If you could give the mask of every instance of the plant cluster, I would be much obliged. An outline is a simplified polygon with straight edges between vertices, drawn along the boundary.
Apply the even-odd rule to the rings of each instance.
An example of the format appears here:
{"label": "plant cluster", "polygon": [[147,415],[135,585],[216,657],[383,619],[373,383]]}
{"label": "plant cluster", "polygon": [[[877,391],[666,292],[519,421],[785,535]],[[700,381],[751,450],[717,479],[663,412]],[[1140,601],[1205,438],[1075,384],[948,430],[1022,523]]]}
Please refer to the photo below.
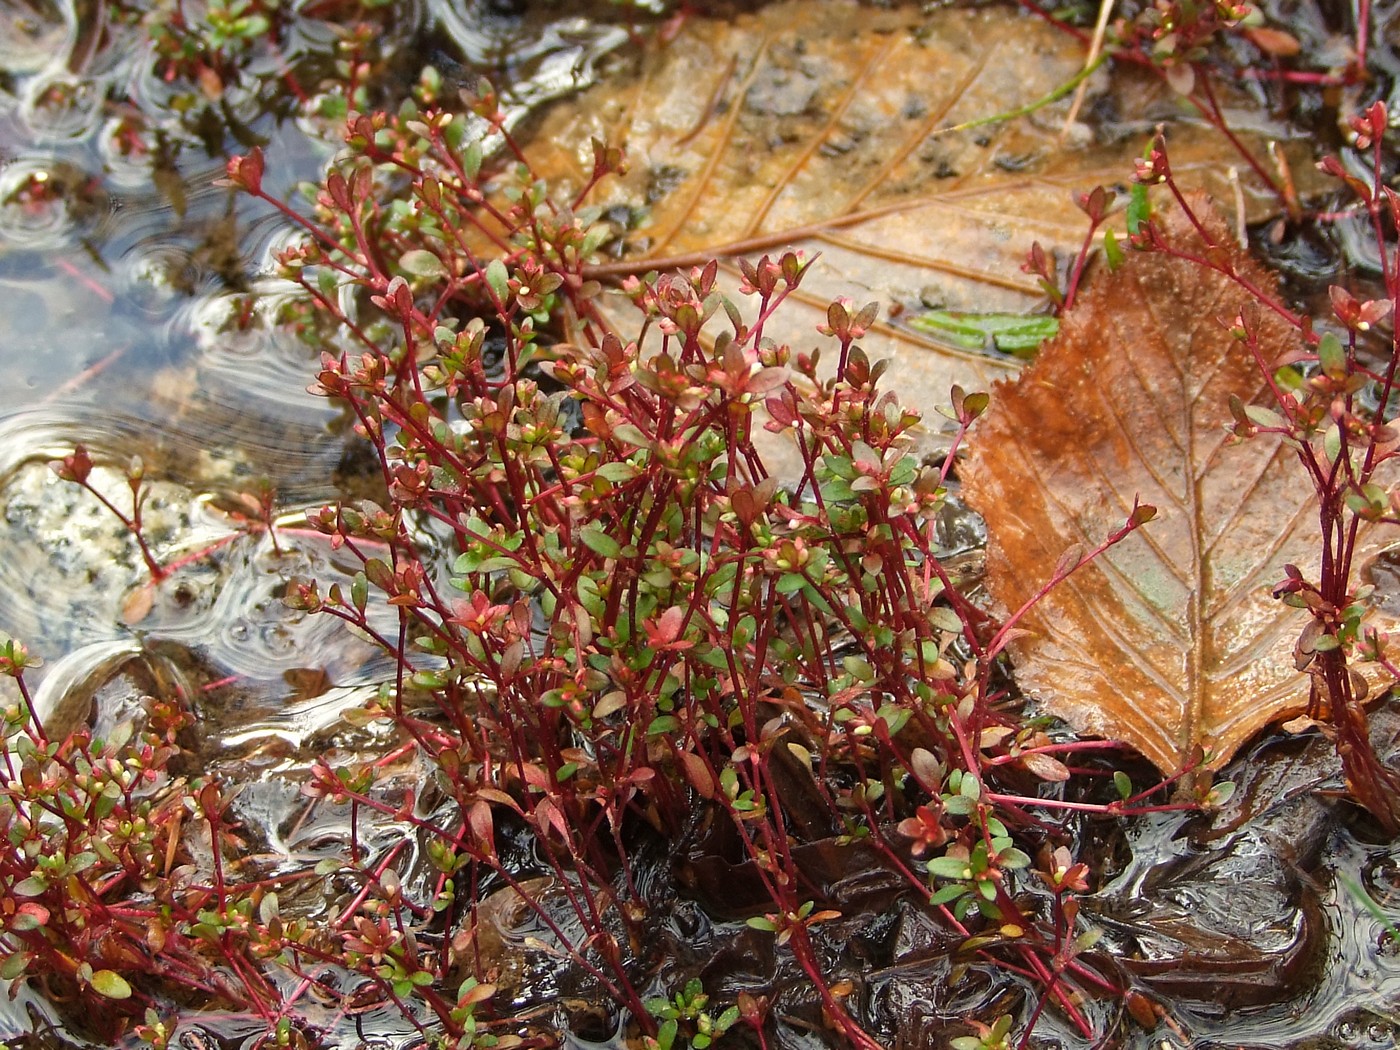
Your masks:
{"label": "plant cluster", "polygon": [[[1350,22],[1350,38],[1344,51],[1320,48],[1304,27],[1269,25],[1260,5],[1232,0],[1155,0],[1116,5],[1106,2],[1098,5],[1098,21],[1091,35],[1034,0],[1017,0],[1022,6],[1088,42],[1090,58],[1086,73],[1111,56],[1119,66],[1137,66],[1159,78],[1178,95],[1238,153],[1240,160],[1274,195],[1291,221],[1300,222],[1304,211],[1287,157],[1278,143],[1271,143],[1268,156],[1262,158],[1246,146],[1229,124],[1229,91],[1242,84],[1251,90],[1268,83],[1333,88],[1355,86],[1368,78],[1367,54],[1371,17],[1370,2],[1362,0]],[[1274,100],[1280,110],[1296,100],[1279,95]],[[1055,302],[1054,280],[1046,291]],[[1346,54],[1345,62],[1337,61],[1336,54]],[[1083,87],[1073,109],[1077,113]],[[1041,273],[1040,265],[1028,272]]]}
{"label": "plant cluster", "polygon": [[374,91],[383,80],[397,39],[387,26],[391,7],[388,0],[323,0],[299,5],[279,0],[212,0],[192,4],[169,0],[119,0],[101,9],[102,24],[93,30],[94,51],[72,62],[84,91],[110,91],[104,74],[115,60],[135,63],[134,78],[147,80],[159,103],[142,105],[139,98],[113,95],[109,101],[116,115],[103,131],[110,154],[151,164],[158,175],[157,188],[169,194],[177,214],[186,208],[174,170],[183,146],[198,140],[211,152],[222,153],[230,142],[259,141],[259,133],[244,122],[250,112],[270,107],[272,100],[286,99],[308,126],[320,126],[332,137],[351,106],[362,109],[381,103]]}
{"label": "plant cluster", "polygon": [[[272,1001],[274,992],[243,955],[247,941],[236,934],[260,893],[233,893],[223,878],[221,855],[226,845],[237,845],[220,822],[225,803],[217,783],[185,781],[170,771],[181,752],[175,739],[190,717],[177,703],[150,698],[140,727],[124,722],[105,741],[82,730],[62,740],[50,739],[34,711],[24,672],[38,662],[11,640],[0,650],[0,672],[14,680],[20,699],[4,708],[5,785],[0,794],[0,822],[7,846],[0,860],[0,915],[0,975],[9,980],[36,978],[52,998],[99,1016],[142,1016],[155,1004],[150,991],[157,981],[163,995],[243,1005],[257,995]],[[213,862],[212,871],[200,871],[181,832],[187,825],[202,827]]]}
{"label": "plant cluster", "polygon": [[[1356,148],[1371,152],[1369,180],[1349,173],[1334,157],[1321,162],[1322,170],[1343,182],[1367,217],[1379,251],[1381,296],[1360,300],[1341,284],[1329,287],[1335,326],[1323,330],[1235,271],[1222,254],[1211,251],[1212,237],[1173,177],[1165,140],[1159,135],[1135,174],[1138,203],[1128,232],[1135,248],[1169,252],[1237,280],[1254,298],[1254,308],[1224,321],[1258,366],[1276,407],[1232,403],[1235,438],[1248,441],[1270,434],[1292,446],[1312,494],[1324,541],[1315,575],[1291,565],[1274,594],[1288,605],[1307,610],[1310,618],[1295,647],[1297,668],[1311,675],[1311,716],[1331,723],[1351,794],[1392,834],[1400,829],[1400,775],[1380,761],[1370,739],[1364,705],[1368,697],[1400,680],[1400,672],[1388,650],[1386,633],[1372,622],[1374,586],[1361,583],[1355,553],[1362,524],[1400,524],[1400,499],[1394,489],[1394,393],[1400,356],[1391,319],[1400,291],[1400,260],[1389,234],[1397,228],[1400,198],[1384,179],[1383,139],[1389,124],[1386,106],[1379,101],[1349,121]],[[1145,186],[1163,184],[1196,227],[1207,248],[1194,255],[1163,240],[1145,207]],[[1296,327],[1310,351],[1304,355],[1283,353],[1260,338],[1259,315],[1266,310]]]}
{"label": "plant cluster", "polygon": [[[344,27],[340,34],[347,43],[364,42],[367,35],[365,24],[377,10],[386,7],[389,0],[331,0],[301,7],[276,0],[210,0],[194,9],[178,2],[159,2],[152,5],[118,4],[115,13],[119,19],[140,24],[149,43],[155,72],[165,83],[181,82],[199,90],[206,100],[219,100],[226,88],[243,83],[251,69],[277,53],[284,33],[300,19],[315,18]],[[194,103],[184,101],[177,108],[185,109]]]}
{"label": "plant cluster", "polygon": [[[0,861],[0,976],[43,979],[60,1000],[125,1005],[152,1046],[170,1037],[160,1007],[192,994],[261,1016],[276,1046],[310,1041],[295,1007],[315,987],[349,1011],[393,1009],[440,1047],[514,1045],[545,1037],[501,1003],[502,968],[486,948],[488,894],[514,894],[587,987],[650,1045],[703,1047],[745,1026],[765,1046],[769,1004],[757,995],[720,1002],[698,981],[662,988],[648,914],[663,895],[636,876],[641,851],[705,848],[753,871],[767,900],[746,921],[793,957],[818,994],[827,1023],[856,1046],[877,1046],[827,964],[838,948],[823,935],[843,914],[805,867],[803,847],[820,841],[877,858],[963,945],[1040,989],[1030,1021],[1052,1008],[1090,1037],[1085,996],[1123,996],[1133,1014],[1152,1019],[1152,1005],[1091,949],[1076,900],[1094,881],[1049,810],[1128,814],[1160,808],[1146,791],[1020,713],[1006,695],[1000,658],[1024,610],[991,624],[945,559],[936,528],[959,444],[987,397],[954,389],[946,412],[956,432],[942,460],[924,461],[910,449],[919,418],[878,386],[883,372],[859,347],[876,311],[838,300],[827,311],[825,353],[802,354],[764,337],[766,323],[801,286],[806,262],[793,253],[742,263],[741,304],[719,291],[716,265],[628,280],[639,331],[620,334],[607,320],[586,266],[610,232],[586,208],[589,189],[624,164],[618,151],[596,143],[593,182],[562,201],[533,176],[487,84],[464,115],[433,108],[427,83],[423,107],[349,118],[346,153],[310,197],[310,216],[265,191],[260,151],[229,162],[229,182],[279,210],[305,234],[278,262],[307,299],[285,317],[323,350],[316,388],[346,405],[380,461],[388,501],[319,508],[309,520],[362,565],[349,587],[293,582],[287,604],[343,620],[394,656],[398,674],[355,719],[391,724],[432,775],[408,800],[386,789],[388,761],[319,760],[308,793],[351,814],[349,852],[296,876],[337,901],[329,922],[283,915],[276,883],[227,877],[220,788],[171,774],[182,713],[167,705],[115,740],[50,740],[33,717],[18,647],[3,657],[25,701],[4,713],[10,745],[0,811],[11,847]],[[1242,315],[1236,330],[1275,386],[1278,413],[1240,406],[1239,437],[1275,431],[1294,443],[1317,492],[1330,547],[1317,583],[1292,574],[1279,591],[1315,616],[1298,654],[1338,732],[1353,790],[1384,821],[1395,821],[1396,784],[1368,747],[1354,660],[1388,662],[1382,635],[1366,629],[1350,556],[1356,521],[1400,519],[1383,490],[1394,363],[1368,364],[1365,339],[1388,307],[1337,293],[1338,334],[1314,336],[1317,362],[1275,362]],[[369,812],[406,822],[420,834],[430,874],[410,878],[403,844],[374,853],[358,836]],[[1358,190],[1382,244],[1398,208],[1378,173]],[[260,6],[230,6],[226,50],[272,31]],[[1061,563],[1046,590],[1152,517],[1141,506],[1096,550]],[[1061,786],[1079,772],[1099,775],[1114,802],[1067,800]],[[1005,1016],[955,1046],[1009,1047],[1013,1020]],[[1138,204],[1131,246],[1164,249]],[[1138,174],[1172,185],[1161,142]],[[140,469],[130,471],[134,513],[118,513],[140,539]],[[83,485],[92,463],[77,449],[59,473]],[[1110,217],[1102,192],[1083,199],[1095,229]],[[1382,107],[1355,128],[1376,143],[1386,123]],[[207,839],[208,871],[193,862],[191,825]],[[1400,294],[1400,262],[1386,259],[1387,297]],[[1052,288],[1057,274],[1043,255],[1030,266]],[[532,868],[506,844],[528,836]],[[395,631],[374,610],[386,604],[398,613]],[[1064,301],[1087,266],[1087,241]],[[154,581],[166,573],[141,542]]]}
{"label": "plant cluster", "polygon": [[[360,885],[341,914],[329,923],[310,922],[299,906],[282,911],[282,897],[324,896],[340,862],[263,878],[251,877],[246,842],[226,812],[231,796],[214,778],[181,776],[179,769],[192,764],[178,739],[192,717],[178,700],[148,697],[138,723],[121,722],[105,740],[83,728],[61,740],[51,738],[36,714],[24,671],[39,664],[21,645],[9,640],[0,649],[0,671],[14,682],[19,699],[4,708],[6,782],[0,792],[0,824],[8,846],[0,859],[0,978],[34,982],[73,1018],[76,1027],[110,1042],[128,1031],[144,1046],[172,1046],[182,1007],[219,1008],[259,1019],[265,1028],[259,1047],[312,1046],[296,1006],[311,990],[338,996],[337,983],[347,972],[371,981],[408,1016],[407,999],[417,995],[437,1008],[460,1046],[494,1046],[499,1041],[475,1030],[474,1007],[494,991],[467,976],[449,1002],[428,987],[442,973],[422,959],[412,936],[386,922],[398,895],[394,850]],[[348,998],[343,1009],[364,1008]]]}
{"label": "plant cluster", "polygon": [[[841,914],[813,896],[798,847],[819,837],[870,849],[968,941],[1025,974],[1084,1031],[1092,1029],[1075,1001],[1082,991],[1117,993],[1117,978],[1085,963],[1074,895],[1088,884],[1052,831],[1028,818],[1027,784],[1065,782],[1076,745],[1057,742],[1006,708],[994,672],[1015,620],[995,629],[941,562],[935,526],[958,441],[987,401],[955,390],[949,411],[959,435],[942,463],[921,463],[906,439],[919,419],[877,388],[881,371],[858,347],[875,309],[832,303],[825,327],[835,366],[763,339],[764,322],[800,286],[805,264],[794,254],[742,264],[746,313],[716,290],[716,265],[627,283],[652,345],[622,340],[604,321],[583,267],[602,235],[576,200],[557,203],[522,163],[498,194],[483,175],[483,135],[505,135],[493,94],[483,87],[473,109],[486,130],[471,133],[461,115],[415,109],[350,122],[350,155],[328,178],[309,220],[264,193],[260,153],[230,163],[229,180],[280,209],[307,232],[280,264],[354,350],[324,352],[317,388],[347,404],[380,456],[391,504],[325,507],[311,521],[364,563],[350,589],[293,585],[288,602],[343,619],[395,654],[401,674],[364,716],[392,721],[435,767],[443,804],[414,820],[435,843],[433,913],[445,971],[472,964],[478,886],[512,885],[579,969],[657,1041],[677,1038],[638,991],[652,965],[631,855],[648,834],[678,843],[700,809],[728,821],[738,853],[755,866],[771,905],[748,920],[790,950],[819,993],[830,1022],[857,1045],[873,1045],[823,971],[819,926]],[[528,827],[582,938],[526,890],[498,847],[502,825]],[[373,792],[375,769],[323,766],[314,789],[326,797],[390,813]],[[1122,777],[1118,803],[1061,805],[1124,813],[1151,807]],[[398,635],[375,630],[368,612],[379,601],[399,610]],[[797,456],[789,474],[769,471],[780,440]],[[1152,516],[1142,507],[1103,546],[1115,543]],[[621,160],[596,146],[595,182]],[[572,325],[567,342],[543,335],[562,315]],[[1097,552],[1061,565],[1050,587]]]}

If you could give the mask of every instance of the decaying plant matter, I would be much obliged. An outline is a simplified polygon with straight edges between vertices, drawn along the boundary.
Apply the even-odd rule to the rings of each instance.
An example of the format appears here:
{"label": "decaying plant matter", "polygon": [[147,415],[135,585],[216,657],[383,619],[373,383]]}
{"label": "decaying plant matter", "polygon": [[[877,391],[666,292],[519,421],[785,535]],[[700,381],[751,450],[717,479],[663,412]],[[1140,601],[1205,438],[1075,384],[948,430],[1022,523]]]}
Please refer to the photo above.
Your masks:
{"label": "decaying plant matter", "polygon": [[[1006,610],[1016,611],[1034,595],[1042,565],[1052,565],[1066,552],[1095,542],[1138,500],[1157,508],[1152,525],[1105,554],[1036,604],[1017,624],[1026,633],[1012,644],[1018,683],[1081,730],[1129,742],[1170,775],[1203,748],[1215,769],[1262,726],[1310,709],[1310,680],[1294,667],[1293,653],[1308,613],[1283,610],[1270,591],[1295,564],[1307,565],[1323,547],[1323,528],[1298,482],[1295,446],[1265,439],[1243,442],[1231,434],[1239,414],[1272,406],[1275,389],[1228,325],[1258,293],[1276,295],[1273,279],[1240,248],[1203,200],[1194,200],[1192,218],[1174,206],[1153,225],[1154,253],[1129,255],[1113,273],[1102,267],[1061,322],[1061,330],[1016,382],[1000,384],[971,445],[964,492],[989,523],[989,588]],[[1250,339],[1275,359],[1301,360],[1308,352],[1298,329],[1275,312],[1254,311]],[[1393,538],[1380,520],[1361,523],[1349,536],[1349,560],[1360,564]],[[1378,460],[1364,483],[1381,484],[1385,470]],[[1203,268],[1189,256],[1210,256],[1217,265]]]}
{"label": "decaying plant matter", "polygon": [[[1334,157],[1323,161],[1321,169],[1343,180],[1368,218],[1379,250],[1383,297],[1361,301],[1339,284],[1330,289],[1336,326],[1320,332],[1281,302],[1271,287],[1223,246],[1219,230],[1184,197],[1173,176],[1165,142],[1159,135],[1136,174],[1141,185],[1166,184],[1197,236],[1191,244],[1176,244],[1161,223],[1145,217],[1132,233],[1139,246],[1215,275],[1245,295],[1245,303],[1229,306],[1217,319],[1253,363],[1273,405],[1233,393],[1230,406],[1234,439],[1272,445],[1295,455],[1305,484],[1294,484],[1295,495],[1312,490],[1297,514],[1315,518],[1319,535],[1317,554],[1302,565],[1285,564],[1274,595],[1307,616],[1294,648],[1296,668],[1308,674],[1309,714],[1331,722],[1351,792],[1392,833],[1400,829],[1400,776],[1380,762],[1370,739],[1363,704],[1376,681],[1387,687],[1400,678],[1386,650],[1386,622],[1372,614],[1373,587],[1357,578],[1400,515],[1394,503],[1392,401],[1400,355],[1393,331],[1377,328],[1393,315],[1400,288],[1400,264],[1389,245],[1400,202],[1383,177],[1382,140],[1388,126],[1386,106],[1377,102],[1349,123],[1359,149],[1371,149],[1371,182],[1349,174]],[[1298,332],[1297,337],[1276,334],[1280,323]]]}

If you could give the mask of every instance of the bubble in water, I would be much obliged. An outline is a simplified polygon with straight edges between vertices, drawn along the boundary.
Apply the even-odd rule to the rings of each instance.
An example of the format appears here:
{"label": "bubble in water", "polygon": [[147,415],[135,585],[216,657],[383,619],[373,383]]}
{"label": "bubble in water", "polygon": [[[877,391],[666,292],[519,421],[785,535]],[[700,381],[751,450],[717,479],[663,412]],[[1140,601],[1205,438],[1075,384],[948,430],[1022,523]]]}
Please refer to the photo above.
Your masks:
{"label": "bubble in water", "polygon": [[69,163],[26,158],[17,161],[0,172],[0,237],[26,248],[58,248],[76,241],[110,214],[112,202],[96,178]]}
{"label": "bubble in water", "polygon": [[46,142],[84,139],[95,130],[101,116],[102,94],[91,81],[62,72],[35,78],[28,84],[20,115],[37,142]]}
{"label": "bubble in water", "polygon": [[151,240],[132,250],[123,261],[126,271],[125,300],[144,314],[155,319],[164,320],[169,314],[175,302],[193,294],[201,282],[203,276],[189,249],[177,243],[161,243]]}
{"label": "bubble in water", "polygon": [[1385,854],[1374,858],[1364,865],[1361,872],[1363,886],[1367,894],[1382,908],[1393,909],[1400,908],[1400,856]]}
{"label": "bubble in water", "polygon": [[106,175],[110,184],[130,188],[150,187],[154,152],[157,147],[154,134],[148,127],[144,116],[138,112],[130,112],[111,117],[104,123],[99,132],[97,142]]}

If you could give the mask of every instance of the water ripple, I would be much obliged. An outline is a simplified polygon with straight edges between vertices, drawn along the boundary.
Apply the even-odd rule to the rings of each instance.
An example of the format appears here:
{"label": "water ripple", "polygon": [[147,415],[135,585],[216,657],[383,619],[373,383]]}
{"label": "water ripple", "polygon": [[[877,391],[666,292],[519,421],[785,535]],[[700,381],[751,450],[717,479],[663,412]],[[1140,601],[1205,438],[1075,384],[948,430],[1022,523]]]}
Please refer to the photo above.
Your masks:
{"label": "water ripple", "polygon": [[96,175],[71,162],[28,155],[12,162],[0,170],[0,241],[24,248],[56,249],[74,246],[85,236],[91,233],[112,214],[113,201]]}
{"label": "water ripple", "polygon": [[101,86],[90,79],[77,77],[65,71],[56,71],[32,78],[26,86],[20,109],[20,117],[37,143],[49,143],[78,140],[89,135],[96,124],[103,102]]}
{"label": "water ripple", "polygon": [[78,36],[77,18],[71,3],[54,0],[17,0],[0,6],[0,66],[12,74],[31,73],[66,61]]}

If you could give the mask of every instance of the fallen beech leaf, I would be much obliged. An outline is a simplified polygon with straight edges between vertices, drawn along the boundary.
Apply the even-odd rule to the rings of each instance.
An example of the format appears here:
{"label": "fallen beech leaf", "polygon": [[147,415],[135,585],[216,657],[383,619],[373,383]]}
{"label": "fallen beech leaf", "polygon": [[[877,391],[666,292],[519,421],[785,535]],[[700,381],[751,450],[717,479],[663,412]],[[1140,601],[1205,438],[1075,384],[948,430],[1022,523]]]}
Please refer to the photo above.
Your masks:
{"label": "fallen beech leaf", "polygon": [[[1217,768],[1256,730],[1305,709],[1310,680],[1294,668],[1293,649],[1307,616],[1271,598],[1288,562],[1315,576],[1321,543],[1312,491],[1293,452],[1270,434],[1232,445],[1227,434],[1232,394],[1248,405],[1272,403],[1256,365],[1225,328],[1248,298],[1238,285],[1216,272],[1161,254],[1130,255],[1118,273],[1097,272],[1053,339],[1016,382],[1001,383],[973,433],[964,474],[964,496],[988,521],[988,590],[1005,610],[1019,609],[1048,579],[1066,547],[1092,547],[1121,525],[1137,500],[1157,506],[1159,516],[1055,588],[1019,624],[1029,631],[1010,645],[1020,686],[1080,731],[1121,740],[1137,748],[1165,772],[1176,770],[1199,745]],[[1207,226],[1232,264],[1259,288],[1275,289],[1276,280],[1235,246],[1223,223],[1213,217]],[[1262,319],[1264,344],[1282,352],[1300,343],[1294,330],[1270,313]],[[1168,241],[1201,252],[1199,239],[1179,213],[1164,220]],[[1362,528],[1356,563],[1375,551],[1384,530]]]}
{"label": "fallen beech leaf", "polygon": [[[813,4],[789,0],[728,21],[691,17],[676,41],[646,51],[635,79],[617,77],[553,108],[523,146],[535,171],[563,196],[589,182],[594,164],[593,139],[625,148],[629,171],[604,181],[587,199],[620,224],[619,261],[593,268],[597,277],[800,249],[819,257],[796,296],[765,322],[764,336],[809,351],[832,298],[847,296],[858,306],[878,301],[882,316],[861,341],[870,359],[896,358],[891,374],[905,404],[927,408],[946,403],[952,384],[982,390],[1017,364],[969,351],[905,323],[923,308],[1020,315],[1045,303],[1036,279],[1020,270],[1034,241],[1062,257],[1078,252],[1088,225],[1074,194],[1123,182],[1153,120],[1171,123],[1173,172],[1180,182],[1225,196],[1238,191],[1248,216],[1257,221],[1276,207],[1251,173],[1232,186],[1224,173],[1243,164],[1222,135],[1181,119],[1181,102],[1133,70],[1099,71],[1088,81],[1091,96],[1141,122],[1143,134],[1120,134],[1103,127],[1104,145],[1087,126],[1061,136],[1068,96],[1027,117],[988,120],[1037,102],[1072,80],[1084,67],[1083,43],[1037,19],[1004,7],[922,12],[912,4],[889,10],[842,0]],[[1253,129],[1288,138],[1243,97],[1230,108],[1244,141],[1262,156],[1265,142]],[[618,299],[609,308],[621,333],[637,329],[630,302]],[[721,285],[731,297],[738,285],[737,266],[725,264]],[[1311,167],[1299,159],[1292,168],[1306,179]]]}

